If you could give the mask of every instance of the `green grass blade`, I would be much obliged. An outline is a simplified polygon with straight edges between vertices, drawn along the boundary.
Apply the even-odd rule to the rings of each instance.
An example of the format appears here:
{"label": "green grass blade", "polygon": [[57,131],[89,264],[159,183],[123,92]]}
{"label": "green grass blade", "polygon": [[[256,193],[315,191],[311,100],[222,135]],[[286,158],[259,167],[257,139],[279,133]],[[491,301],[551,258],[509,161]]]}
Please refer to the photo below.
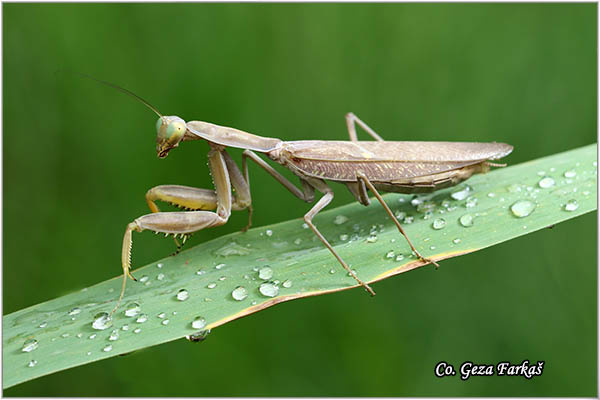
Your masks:
{"label": "green grass blade", "polygon": [[[113,326],[104,330],[94,330],[91,324],[96,313],[112,310],[122,282],[119,277],[62,297],[21,310],[3,317],[4,388],[58,371],[177,339],[196,332],[191,323],[197,316],[207,320],[206,330],[284,301],[352,288],[356,284],[299,218],[282,223],[218,238],[134,271],[140,282],[129,282],[123,304],[114,317]],[[473,177],[469,182],[471,199],[456,200],[451,195],[455,188],[420,197],[421,205],[410,204],[413,196],[389,194],[384,198],[396,213],[402,212],[415,221],[404,226],[416,247],[427,257],[442,259],[468,253],[545,228],[596,209],[597,199],[596,144]],[[422,266],[410,254],[409,247],[378,203],[366,208],[356,203],[320,213],[314,222],[339,253],[365,281],[372,282]],[[266,297],[258,290],[261,283],[257,269],[269,266],[273,272],[272,281],[279,281],[276,297]],[[517,218],[510,207],[519,200],[531,201],[536,207],[528,217]],[[149,320],[138,324],[135,317],[124,315],[125,303],[138,302]],[[232,298],[232,290],[240,285],[248,290],[248,297],[239,302]],[[30,352],[22,352],[23,342],[36,338],[40,347]],[[538,186],[542,176],[551,176],[556,184],[545,188]],[[459,221],[466,213],[474,216],[472,226],[465,227]],[[175,297],[180,289],[188,290],[189,298],[182,302]],[[579,206],[573,211],[565,211],[565,203],[575,199]],[[446,224],[441,230],[433,229],[432,223],[442,217]],[[115,328],[120,338],[114,341],[107,340]],[[77,307],[81,312],[69,316],[69,311]],[[27,367],[31,360],[38,361],[35,366]],[[112,345],[111,351],[105,351],[107,345]]]}

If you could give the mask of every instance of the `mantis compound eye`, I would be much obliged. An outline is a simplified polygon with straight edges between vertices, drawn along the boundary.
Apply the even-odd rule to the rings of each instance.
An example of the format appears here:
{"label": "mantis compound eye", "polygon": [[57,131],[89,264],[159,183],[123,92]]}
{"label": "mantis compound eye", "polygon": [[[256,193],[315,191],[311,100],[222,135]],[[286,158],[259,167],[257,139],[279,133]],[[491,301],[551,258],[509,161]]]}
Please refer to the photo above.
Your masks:
{"label": "mantis compound eye", "polygon": [[162,158],[166,157],[170,149],[177,147],[179,143],[183,138],[186,131],[186,124],[180,117],[163,117],[157,121],[157,149],[158,157]]}

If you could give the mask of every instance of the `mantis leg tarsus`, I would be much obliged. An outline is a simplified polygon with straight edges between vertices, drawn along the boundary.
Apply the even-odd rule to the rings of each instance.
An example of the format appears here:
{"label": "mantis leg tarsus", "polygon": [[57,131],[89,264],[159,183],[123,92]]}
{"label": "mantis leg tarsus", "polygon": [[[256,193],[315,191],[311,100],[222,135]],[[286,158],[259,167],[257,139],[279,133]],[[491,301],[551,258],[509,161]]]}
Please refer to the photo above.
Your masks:
{"label": "mantis leg tarsus", "polygon": [[394,222],[400,232],[406,239],[411,249],[419,259],[425,263],[430,263],[434,265],[436,269],[440,266],[437,262],[431,259],[423,257],[419,252],[414,246],[402,227],[400,223],[395,216],[385,201],[379,193],[375,187],[366,176],[363,172],[358,172],[357,177],[360,181],[364,182],[370,191],[371,190],[377,199]]}

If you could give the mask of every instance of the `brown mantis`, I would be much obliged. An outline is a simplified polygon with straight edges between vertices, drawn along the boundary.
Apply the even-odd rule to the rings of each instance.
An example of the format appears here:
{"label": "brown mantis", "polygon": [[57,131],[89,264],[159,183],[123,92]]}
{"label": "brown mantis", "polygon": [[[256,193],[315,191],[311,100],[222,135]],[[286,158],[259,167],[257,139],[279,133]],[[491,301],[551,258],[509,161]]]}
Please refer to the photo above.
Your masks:
{"label": "brown mantis", "polygon": [[[163,158],[184,140],[206,140],[210,146],[208,157],[209,167],[214,183],[214,190],[174,185],[155,186],[146,193],[146,200],[152,213],[137,218],[126,227],[122,248],[123,286],[115,311],[123,298],[127,277],[136,280],[130,273],[132,233],[148,230],[182,237],[184,241],[188,234],[207,228],[223,225],[227,222],[232,210],[248,209],[249,217],[245,232],[251,225],[252,209],[247,159],[254,161],[295,196],[308,203],[313,203],[315,190],[324,194],[304,216],[304,221],[350,275],[371,294],[376,294],[344,261],[312,222],[314,216],[332,201],[334,195],[326,180],[345,184],[358,202],[366,206],[370,204],[368,191],[372,192],[405,238],[416,256],[424,263],[438,264],[433,260],[423,257],[410,240],[379,191],[406,193],[430,192],[455,185],[478,173],[487,172],[491,166],[504,166],[490,162],[508,155],[514,147],[504,143],[448,142],[388,142],[352,113],[345,115],[350,141],[283,141],[276,138],[262,137],[236,129],[199,121],[186,122],[178,116],[164,116],[143,99],[123,88],[101,81],[137,98],[157,114],[157,153],[159,158]],[[260,157],[258,152],[292,171],[300,180],[301,190]],[[226,147],[244,148],[241,170],[227,152]],[[163,201],[188,210],[179,212],[161,212],[155,201]],[[358,141],[355,125],[364,129],[376,141]]]}

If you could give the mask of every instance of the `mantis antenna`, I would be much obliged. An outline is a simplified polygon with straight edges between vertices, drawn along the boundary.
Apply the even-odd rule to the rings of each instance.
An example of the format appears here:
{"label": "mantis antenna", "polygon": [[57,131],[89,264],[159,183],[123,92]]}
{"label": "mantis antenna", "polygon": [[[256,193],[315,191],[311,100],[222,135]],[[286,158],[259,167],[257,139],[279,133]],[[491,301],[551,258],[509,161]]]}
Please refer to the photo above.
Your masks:
{"label": "mantis antenna", "polygon": [[165,117],[153,106],[147,101],[142,98],[129,90],[112,83],[108,82],[80,72],[70,71],[71,73],[79,75],[82,77],[92,80],[110,87],[118,90],[134,98],[139,101],[158,115],[161,119]]}

